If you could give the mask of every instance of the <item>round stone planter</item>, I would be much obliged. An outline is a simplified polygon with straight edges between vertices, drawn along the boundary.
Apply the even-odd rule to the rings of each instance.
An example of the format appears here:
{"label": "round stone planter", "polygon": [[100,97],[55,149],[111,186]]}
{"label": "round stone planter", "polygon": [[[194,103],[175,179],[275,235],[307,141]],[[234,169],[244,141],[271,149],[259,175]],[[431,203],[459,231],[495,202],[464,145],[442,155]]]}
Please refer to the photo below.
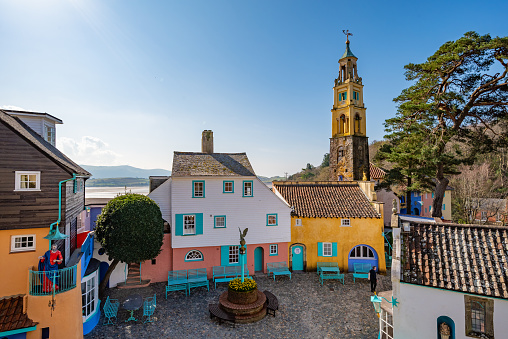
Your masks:
{"label": "round stone planter", "polygon": [[258,298],[258,296],[257,289],[247,292],[241,292],[233,290],[229,287],[228,290],[227,300],[232,303],[236,304],[245,305],[254,303]]}

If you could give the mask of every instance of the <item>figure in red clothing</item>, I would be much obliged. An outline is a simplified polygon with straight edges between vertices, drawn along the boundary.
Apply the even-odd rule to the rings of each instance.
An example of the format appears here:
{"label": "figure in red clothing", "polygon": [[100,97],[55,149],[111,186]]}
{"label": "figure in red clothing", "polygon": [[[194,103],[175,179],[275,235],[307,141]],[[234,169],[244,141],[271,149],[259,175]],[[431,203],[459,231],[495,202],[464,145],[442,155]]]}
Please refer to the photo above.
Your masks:
{"label": "figure in red clothing", "polygon": [[51,292],[52,288],[53,280],[55,281],[55,290],[58,290],[58,266],[63,260],[61,253],[57,248],[57,244],[52,244],[51,250],[47,251],[44,255],[39,257],[39,262],[38,269],[45,272],[43,280],[43,292]]}

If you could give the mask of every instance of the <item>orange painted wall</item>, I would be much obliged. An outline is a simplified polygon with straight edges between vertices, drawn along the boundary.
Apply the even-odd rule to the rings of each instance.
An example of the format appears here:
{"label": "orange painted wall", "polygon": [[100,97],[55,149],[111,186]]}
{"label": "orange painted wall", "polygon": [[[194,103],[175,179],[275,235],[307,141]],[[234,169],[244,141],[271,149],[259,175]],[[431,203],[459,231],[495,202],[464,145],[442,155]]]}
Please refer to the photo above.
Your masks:
{"label": "orange painted wall", "polygon": [[40,339],[42,335],[42,328],[50,327],[50,338],[61,339],[83,339],[83,333],[82,311],[81,296],[81,266],[78,262],[77,269],[77,283],[76,288],[66,292],[55,295],[56,304],[51,316],[51,308],[47,304],[52,300],[52,296],[34,296],[28,295],[27,306],[27,315],[34,321],[39,323],[36,330],[27,333],[27,339]]}
{"label": "orange painted wall", "polygon": [[[43,238],[49,233],[49,227],[47,228],[21,229],[15,230],[0,230],[0,271],[5,276],[1,279],[0,290],[0,297],[21,294],[27,294],[29,286],[29,269],[33,268],[37,269],[38,261],[38,257],[43,255],[49,248],[49,241]],[[11,236],[16,235],[32,235],[33,233],[36,237],[35,240],[36,250],[25,252],[10,252],[11,248]]]}
{"label": "orange painted wall", "polygon": [[164,234],[162,249],[161,253],[156,258],[156,263],[157,264],[153,265],[151,260],[146,261],[142,263],[141,267],[141,271],[142,279],[149,279],[153,282],[163,282],[167,281],[168,271],[173,270],[173,251],[171,247],[171,234]]}

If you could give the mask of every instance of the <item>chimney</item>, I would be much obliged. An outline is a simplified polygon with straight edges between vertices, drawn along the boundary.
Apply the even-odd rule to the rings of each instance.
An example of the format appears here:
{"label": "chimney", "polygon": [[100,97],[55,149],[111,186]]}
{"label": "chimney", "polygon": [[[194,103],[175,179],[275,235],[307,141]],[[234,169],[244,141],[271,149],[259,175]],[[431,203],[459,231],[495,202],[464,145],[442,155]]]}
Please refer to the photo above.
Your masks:
{"label": "chimney", "polygon": [[213,153],[213,132],[210,130],[204,130],[202,133],[202,147],[201,152],[204,153]]}

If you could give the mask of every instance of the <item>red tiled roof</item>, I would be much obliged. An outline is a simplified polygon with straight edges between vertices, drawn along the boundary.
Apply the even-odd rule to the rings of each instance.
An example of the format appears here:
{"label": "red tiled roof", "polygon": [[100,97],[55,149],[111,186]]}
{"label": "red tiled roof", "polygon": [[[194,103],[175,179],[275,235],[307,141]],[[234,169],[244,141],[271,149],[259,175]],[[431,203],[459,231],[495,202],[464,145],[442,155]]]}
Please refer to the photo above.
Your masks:
{"label": "red tiled roof", "polygon": [[380,168],[376,166],[372,163],[370,163],[370,176],[371,180],[374,180],[383,179],[386,174],[386,172]]}
{"label": "red tiled roof", "polygon": [[380,216],[372,206],[364,193],[356,183],[334,182],[273,182],[273,186],[277,190],[290,206],[294,206],[295,214],[300,217],[325,218],[380,218]]}
{"label": "red tiled roof", "polygon": [[35,322],[28,318],[27,314],[23,312],[23,296],[14,296],[16,297],[11,297],[0,299],[0,333],[3,332],[36,326],[38,323]]}
{"label": "red tiled roof", "polygon": [[508,227],[448,224],[411,223],[411,231],[407,234],[403,234],[403,245],[401,257],[403,263],[401,269],[401,281],[408,283],[473,294],[508,299]]}

